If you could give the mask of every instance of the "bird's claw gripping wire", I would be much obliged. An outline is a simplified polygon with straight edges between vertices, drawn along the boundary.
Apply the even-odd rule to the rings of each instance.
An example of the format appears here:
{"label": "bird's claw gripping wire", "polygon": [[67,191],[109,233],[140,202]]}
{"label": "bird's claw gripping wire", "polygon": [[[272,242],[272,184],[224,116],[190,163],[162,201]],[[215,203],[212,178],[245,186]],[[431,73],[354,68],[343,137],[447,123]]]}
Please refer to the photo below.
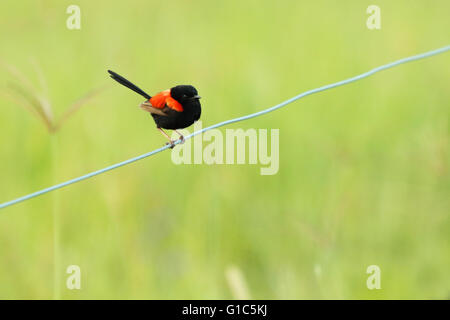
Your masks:
{"label": "bird's claw gripping wire", "polygon": [[184,137],[179,131],[175,130],[174,131],[179,135],[179,139],[176,141],[180,141],[180,144],[183,144],[185,142],[185,138]]}
{"label": "bird's claw gripping wire", "polygon": [[181,135],[180,138],[174,141],[175,140],[170,140],[170,142],[168,142],[164,145],[170,145],[170,149],[172,149],[176,146],[176,142],[180,141],[179,142],[179,144],[183,144],[185,143],[185,139],[184,136]]}
{"label": "bird's claw gripping wire", "polygon": [[172,141],[171,139],[171,142],[166,142],[165,145],[170,145],[170,149],[173,149],[175,146],[175,142],[177,141]]}

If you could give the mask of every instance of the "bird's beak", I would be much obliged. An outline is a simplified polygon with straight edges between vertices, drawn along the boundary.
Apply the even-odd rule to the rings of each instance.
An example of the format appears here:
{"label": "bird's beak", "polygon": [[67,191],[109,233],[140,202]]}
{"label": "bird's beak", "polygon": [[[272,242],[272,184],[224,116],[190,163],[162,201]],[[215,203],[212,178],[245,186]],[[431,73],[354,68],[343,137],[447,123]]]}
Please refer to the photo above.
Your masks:
{"label": "bird's beak", "polygon": [[201,99],[201,96],[197,95],[192,98],[194,99]]}

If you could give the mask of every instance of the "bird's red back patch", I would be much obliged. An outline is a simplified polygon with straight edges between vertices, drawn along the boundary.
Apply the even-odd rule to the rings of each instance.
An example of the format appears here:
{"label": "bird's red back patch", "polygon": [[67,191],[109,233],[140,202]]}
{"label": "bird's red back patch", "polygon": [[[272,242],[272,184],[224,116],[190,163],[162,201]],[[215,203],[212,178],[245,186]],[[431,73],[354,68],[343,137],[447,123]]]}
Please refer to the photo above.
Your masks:
{"label": "bird's red back patch", "polygon": [[181,104],[173,98],[171,97],[170,93],[170,89],[167,89],[155,95],[149,100],[152,106],[159,109],[163,109],[166,105],[170,108],[176,111],[181,112],[183,111],[183,108]]}

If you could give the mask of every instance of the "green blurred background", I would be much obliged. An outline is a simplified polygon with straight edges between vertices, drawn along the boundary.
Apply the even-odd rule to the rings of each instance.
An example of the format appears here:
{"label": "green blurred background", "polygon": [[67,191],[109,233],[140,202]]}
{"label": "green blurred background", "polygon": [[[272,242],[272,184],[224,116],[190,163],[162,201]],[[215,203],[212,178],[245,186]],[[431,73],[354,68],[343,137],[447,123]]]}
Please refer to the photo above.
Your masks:
{"label": "green blurred background", "polygon": [[[0,298],[126,299],[207,298],[327,299],[331,298],[380,299],[384,298],[447,299],[450,295],[449,106],[450,54],[445,54],[392,69],[362,81],[306,98],[269,115],[226,127],[280,129],[280,170],[275,176],[260,176],[259,165],[173,165],[169,151],[153,157],[0,211]],[[202,96],[204,126],[269,107],[301,92],[361,73],[384,63],[450,44],[449,2],[375,1],[105,1],[0,1],[0,86],[3,93],[0,97],[0,203],[160,147],[165,142],[150,117],[137,108],[142,98],[110,81],[105,71],[110,68],[130,78],[151,93],[182,83],[194,84]],[[50,103],[56,119],[77,99],[95,88],[106,87],[68,119],[57,133],[49,134],[44,124],[10,98],[10,83],[20,83],[11,66],[20,71]],[[81,290],[66,290],[66,267],[73,264],[81,267]],[[375,264],[381,267],[381,290],[366,289],[366,267]],[[81,6],[81,30],[66,29],[67,9],[72,3]],[[381,7],[381,30],[368,30],[366,8],[373,3]],[[49,91],[40,88],[45,78]]]}

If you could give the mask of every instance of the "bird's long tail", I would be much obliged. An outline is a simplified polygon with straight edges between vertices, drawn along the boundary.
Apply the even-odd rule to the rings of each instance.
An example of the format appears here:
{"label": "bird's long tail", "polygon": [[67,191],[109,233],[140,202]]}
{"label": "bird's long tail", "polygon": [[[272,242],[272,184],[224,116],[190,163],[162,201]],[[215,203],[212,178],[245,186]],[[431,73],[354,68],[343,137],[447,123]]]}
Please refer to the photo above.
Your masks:
{"label": "bird's long tail", "polygon": [[110,73],[111,78],[115,80],[124,86],[127,87],[132,90],[141,95],[147,99],[149,99],[152,97],[149,95],[141,89],[123,77],[116,73],[110,70],[108,70],[109,75]]}

